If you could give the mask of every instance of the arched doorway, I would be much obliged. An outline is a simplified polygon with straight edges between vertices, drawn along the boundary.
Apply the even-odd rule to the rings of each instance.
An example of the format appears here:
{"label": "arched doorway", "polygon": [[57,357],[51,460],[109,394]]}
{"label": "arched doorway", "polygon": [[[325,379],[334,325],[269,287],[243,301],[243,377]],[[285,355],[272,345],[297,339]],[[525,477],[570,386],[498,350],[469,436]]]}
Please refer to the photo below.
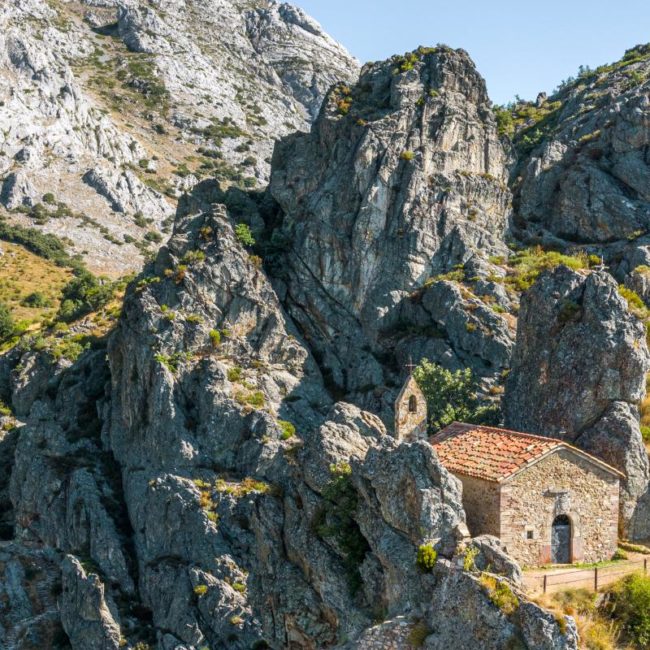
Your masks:
{"label": "arched doorway", "polygon": [[572,535],[571,526],[571,521],[567,515],[559,515],[554,520],[552,525],[551,548],[551,559],[552,563],[563,564],[569,564],[571,561],[571,539]]}

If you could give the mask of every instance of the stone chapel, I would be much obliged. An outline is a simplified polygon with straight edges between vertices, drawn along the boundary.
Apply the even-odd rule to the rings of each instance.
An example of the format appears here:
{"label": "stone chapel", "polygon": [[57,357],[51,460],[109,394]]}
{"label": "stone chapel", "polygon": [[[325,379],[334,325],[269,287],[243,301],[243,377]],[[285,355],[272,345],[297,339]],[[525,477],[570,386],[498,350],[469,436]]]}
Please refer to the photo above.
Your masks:
{"label": "stone chapel", "polygon": [[[500,538],[509,554],[525,567],[554,563],[594,562],[610,559],[618,548],[619,482],[624,475],[599,459],[561,440],[493,427],[455,422],[428,439],[444,467],[459,479],[463,488],[463,503],[471,536],[489,534]],[[409,375],[397,399],[395,407],[395,436],[404,443],[426,438],[427,416],[426,401],[413,376]]]}

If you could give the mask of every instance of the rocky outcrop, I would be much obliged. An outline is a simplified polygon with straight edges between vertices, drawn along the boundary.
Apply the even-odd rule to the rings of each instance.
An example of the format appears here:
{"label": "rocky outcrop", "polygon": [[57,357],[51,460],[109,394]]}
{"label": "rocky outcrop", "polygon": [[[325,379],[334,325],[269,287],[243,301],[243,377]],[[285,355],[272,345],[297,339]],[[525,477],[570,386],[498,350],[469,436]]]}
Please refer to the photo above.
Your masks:
{"label": "rocky outcrop", "polygon": [[[516,223],[519,235],[530,241],[544,242],[589,244],[607,248],[618,241],[628,248],[647,244],[646,237],[650,224],[649,172],[647,155],[650,106],[648,99],[648,75],[650,71],[650,49],[646,44],[628,51],[621,61],[584,72],[532,112],[536,117],[524,124],[520,144],[530,151],[521,156],[515,182]],[[616,265],[620,259],[614,252],[611,256]],[[627,240],[636,240],[631,247]]]}
{"label": "rocky outcrop", "polygon": [[520,566],[511,558],[507,554],[504,549],[503,545],[499,539],[490,535],[481,535],[472,539],[464,550],[465,555],[468,551],[471,555],[473,564],[475,568],[481,571],[490,571],[496,574],[503,575],[516,585],[521,587],[523,582],[523,575]]}
{"label": "rocky outcrop", "polygon": [[104,596],[105,590],[104,585],[96,574],[88,575],[76,558],[68,555],[62,565],[63,581],[61,603],[61,617],[63,626],[73,647],[85,647],[101,650],[119,650],[121,637],[119,625],[115,621]]}
{"label": "rocky outcrop", "polygon": [[[485,351],[483,344],[455,331],[444,334],[446,322],[425,310],[417,324],[402,318],[402,306],[432,278],[474,258],[479,250],[485,255],[502,252],[510,195],[505,185],[507,157],[498,139],[484,84],[466,53],[443,47],[419,50],[412,54],[364,67],[359,83],[351,87],[338,85],[330,93],[310,134],[291,136],[279,143],[274,154],[270,191],[284,213],[271,241],[287,249],[278,261],[277,287],[287,309],[316,353],[332,385],[373,411],[382,412],[395,395],[384,387],[396,378],[388,369],[396,341],[382,341],[388,332],[419,328],[425,339],[419,348],[441,346],[430,339],[445,337],[449,357],[466,359],[486,353],[495,367],[503,363],[504,351]],[[434,357],[451,366],[443,353]]]}
{"label": "rocky outcrop", "polygon": [[562,438],[605,460],[626,475],[621,503],[621,514],[626,533],[632,537],[647,538],[650,518],[648,487],[650,468],[639,428],[637,404],[645,393],[645,377],[650,367],[650,361],[643,324],[628,311],[627,305],[610,275],[603,272],[581,273],[560,267],[553,272],[544,273],[522,300],[512,371],[507,381],[504,405],[506,425],[514,429]]}
{"label": "rocky outcrop", "polygon": [[446,561],[441,561],[435,568],[434,575],[437,585],[433,601],[424,609],[420,611],[417,618],[394,617],[365,631],[357,641],[344,647],[359,650],[381,650],[397,648],[422,647],[443,650],[449,646],[449,639],[453,637],[453,647],[462,650],[470,650],[476,647],[476,637],[480,638],[480,647],[489,650],[516,647],[544,650],[578,649],[578,635],[574,620],[567,616],[562,618],[562,633],[553,615],[530,602],[517,602],[521,592],[509,590],[512,598],[511,607],[505,611],[489,598],[488,580],[498,584],[500,579],[490,574],[474,575],[455,569]]}
{"label": "rocky outcrop", "polygon": [[[11,484],[16,537],[26,544],[55,548],[68,555],[53,560],[63,576],[59,605],[64,633],[74,649],[123,647],[142,641],[163,650],[186,647],[247,648],[264,642],[272,648],[341,646],[364,647],[359,638],[377,617],[406,617],[411,626],[424,617],[436,632],[436,643],[454,644],[458,631],[447,624],[455,602],[471,601],[478,615],[462,629],[466,640],[483,638],[486,620],[495,643],[523,633],[523,621],[500,611],[478,580],[448,563],[466,534],[459,482],[443,468],[427,442],[397,445],[377,417],[345,402],[333,404],[316,363],[283,308],[256,258],[241,246],[219,185],[206,181],[182,202],[173,236],[156,261],[127,291],[122,319],[106,347],[88,351],[70,367],[51,366],[51,376],[32,393],[25,425],[18,430]],[[564,634],[556,623],[545,630],[563,648],[574,648],[571,628]],[[438,552],[436,567],[417,565],[418,548],[424,544]]]}
{"label": "rocky outcrop", "polygon": [[51,548],[38,549],[16,543],[0,541],[0,599],[3,605],[0,611],[0,645],[7,650],[20,650],[24,648],[52,648],[65,642],[66,636],[62,628],[57,603],[57,597],[61,590],[60,567],[61,556]]}

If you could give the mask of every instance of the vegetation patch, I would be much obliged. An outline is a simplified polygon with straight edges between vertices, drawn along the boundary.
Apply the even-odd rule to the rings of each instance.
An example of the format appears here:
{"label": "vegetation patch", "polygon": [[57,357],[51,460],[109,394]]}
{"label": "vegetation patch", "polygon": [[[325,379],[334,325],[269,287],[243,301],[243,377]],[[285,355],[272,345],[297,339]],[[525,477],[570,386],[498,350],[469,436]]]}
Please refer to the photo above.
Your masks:
{"label": "vegetation patch", "polygon": [[253,236],[250,228],[247,224],[243,223],[238,223],[235,227],[234,231],[237,239],[243,246],[254,246],[256,242]]}
{"label": "vegetation patch", "polygon": [[285,420],[279,420],[278,422],[281,432],[281,436],[280,436],[282,440],[287,440],[293,437],[296,433],[296,429],[294,425],[290,422]]}
{"label": "vegetation patch", "polygon": [[575,270],[592,268],[600,264],[601,260],[596,256],[582,253],[575,255],[569,255],[554,251],[546,251],[539,246],[531,248],[519,250],[507,259],[499,256],[491,257],[489,261],[493,264],[506,267],[506,278],[496,277],[490,277],[491,281],[505,283],[508,288],[516,292],[522,292],[529,289],[543,271],[563,265]]}
{"label": "vegetation patch", "polygon": [[413,626],[408,636],[408,642],[410,646],[418,648],[423,646],[427,637],[432,633],[432,630],[425,621],[418,621]]}
{"label": "vegetation patch", "polygon": [[511,615],[515,613],[519,607],[519,600],[512,590],[509,584],[504,580],[487,573],[482,573],[480,577],[480,583],[486,591],[491,602],[499,608],[505,615]]}
{"label": "vegetation patch", "polygon": [[477,394],[478,386],[470,368],[452,372],[424,358],[414,371],[413,375],[424,395],[427,402],[429,420],[428,425],[431,435],[455,421],[467,422],[478,424],[494,424],[498,422],[499,412],[497,407],[490,405],[483,405],[478,398]]}
{"label": "vegetation patch", "polygon": [[600,610],[611,619],[615,620],[621,632],[623,638],[637,648],[648,648],[650,644],[650,577],[639,574],[632,574],[617,582],[605,592],[605,598]]}
{"label": "vegetation patch", "polygon": [[265,494],[272,492],[272,486],[265,482],[248,477],[240,481],[234,481],[221,478],[217,479],[215,486],[215,491],[231,495],[237,498],[241,498],[247,496],[252,493]]}
{"label": "vegetation patch", "polygon": [[416,562],[417,567],[424,573],[431,573],[437,562],[437,552],[431,544],[424,544],[419,546],[417,553]]}
{"label": "vegetation patch", "polygon": [[586,650],[617,650],[619,634],[613,619],[609,619],[598,612],[597,602],[599,595],[586,589],[570,589],[536,599],[539,604],[553,613],[558,624],[562,630],[561,620],[566,625],[565,616],[572,616],[576,622],[581,642]]}

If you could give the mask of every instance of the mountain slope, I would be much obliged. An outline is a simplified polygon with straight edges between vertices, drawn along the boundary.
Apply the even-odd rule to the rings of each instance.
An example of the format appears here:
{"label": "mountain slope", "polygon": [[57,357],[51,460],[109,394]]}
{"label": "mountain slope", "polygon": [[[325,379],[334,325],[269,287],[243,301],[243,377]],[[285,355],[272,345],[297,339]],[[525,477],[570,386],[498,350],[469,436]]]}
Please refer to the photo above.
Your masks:
{"label": "mountain slope", "polygon": [[0,119],[3,129],[0,151],[0,200],[6,218],[24,225],[32,224],[68,239],[71,250],[83,255],[93,270],[113,275],[136,269],[169,229],[178,195],[206,174],[250,188],[266,182],[274,139],[287,133],[308,128],[328,87],[337,80],[354,80],[359,65],[300,10],[273,2],[250,3],[226,0],[144,3],[134,2],[66,2],[38,0],[12,0],[0,7]]}

